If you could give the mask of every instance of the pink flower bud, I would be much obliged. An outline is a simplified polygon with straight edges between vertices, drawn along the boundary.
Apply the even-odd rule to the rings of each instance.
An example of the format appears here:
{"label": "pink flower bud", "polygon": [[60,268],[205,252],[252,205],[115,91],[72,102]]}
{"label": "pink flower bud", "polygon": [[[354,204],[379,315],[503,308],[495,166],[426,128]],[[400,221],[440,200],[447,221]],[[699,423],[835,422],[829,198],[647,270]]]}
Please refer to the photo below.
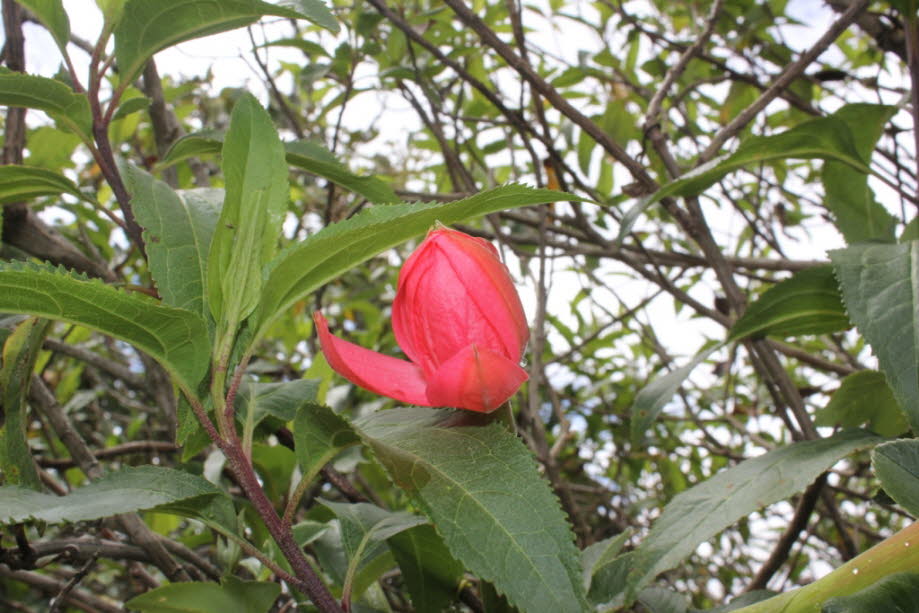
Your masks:
{"label": "pink flower bud", "polygon": [[333,369],[354,383],[369,390],[407,403],[424,406],[446,406],[488,413],[508,400],[528,377],[519,364],[528,338],[528,328],[520,300],[506,266],[501,262],[497,250],[487,241],[445,227],[432,230],[405,263],[400,273],[396,297],[393,303],[393,329],[397,341],[410,361],[393,358],[360,347],[330,334],[325,318],[318,311],[314,316],[322,349]]}

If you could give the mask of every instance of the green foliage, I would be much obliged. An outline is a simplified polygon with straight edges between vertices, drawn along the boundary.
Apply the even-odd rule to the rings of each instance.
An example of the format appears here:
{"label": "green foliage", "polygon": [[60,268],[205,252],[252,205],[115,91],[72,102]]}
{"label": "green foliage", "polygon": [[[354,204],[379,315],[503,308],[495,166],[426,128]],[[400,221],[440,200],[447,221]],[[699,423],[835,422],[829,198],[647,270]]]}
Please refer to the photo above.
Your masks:
{"label": "green foliage", "polygon": [[828,404],[816,412],[815,419],[815,426],[839,426],[845,428],[859,427],[865,424],[874,432],[882,436],[891,437],[901,435],[909,429],[906,419],[890,388],[884,375],[880,372],[867,370],[854,373],[844,378],[840,386],[833,394]]}
{"label": "green foliage", "polygon": [[69,42],[70,34],[70,27],[69,18],[64,8],[61,0],[16,0],[27,8],[42,22],[51,34],[59,48],[66,53],[66,48]]}
{"label": "green foliage", "polygon": [[844,330],[850,326],[841,298],[838,284],[831,266],[820,266],[796,272],[791,278],[778,283],[765,292],[747,308],[730,331],[730,340],[771,336],[783,337],[810,334],[820,334]]}
{"label": "green foliage", "polygon": [[889,576],[881,581],[854,594],[828,600],[821,609],[821,613],[874,613],[879,611],[904,612],[919,610],[919,574],[903,572]]}
{"label": "green foliage", "polygon": [[513,604],[526,611],[550,608],[560,611],[582,611],[586,606],[583,595],[577,554],[570,530],[549,487],[538,475],[534,461],[524,446],[501,426],[448,428],[437,424],[450,413],[432,409],[406,408],[377,413],[355,423],[359,433],[394,481],[411,494],[431,520],[452,554],[474,573],[493,584]]}
{"label": "green foliage", "polygon": [[913,440],[899,440],[885,443],[876,447],[872,452],[872,465],[886,493],[913,516],[919,516],[919,468],[919,441]]}
{"label": "green foliage", "polygon": [[325,406],[310,402],[299,405],[294,422],[294,436],[297,459],[306,481],[310,481],[334,456],[344,448],[359,442],[359,438],[348,422]]}
{"label": "green foliage", "polygon": [[441,538],[430,524],[422,524],[396,534],[388,539],[390,549],[402,573],[415,610],[420,611],[443,611],[454,598],[464,571],[463,565],[453,557]]}
{"label": "green foliage", "polygon": [[22,202],[42,196],[54,196],[66,193],[81,199],[88,199],[72,181],[57,173],[38,167],[7,165],[9,166],[0,166],[0,204]]}
{"label": "green foliage", "polygon": [[60,128],[75,133],[85,142],[91,142],[92,120],[88,99],[83,95],[77,94],[71,88],[59,81],[44,77],[15,73],[2,69],[0,73],[0,105],[23,107],[40,110],[48,114]]}
{"label": "green foliage", "polygon": [[241,581],[233,577],[225,577],[221,584],[197,582],[176,583],[162,586],[137,596],[126,603],[130,608],[145,613],[268,613],[281,590],[281,586],[274,582],[254,581]]}

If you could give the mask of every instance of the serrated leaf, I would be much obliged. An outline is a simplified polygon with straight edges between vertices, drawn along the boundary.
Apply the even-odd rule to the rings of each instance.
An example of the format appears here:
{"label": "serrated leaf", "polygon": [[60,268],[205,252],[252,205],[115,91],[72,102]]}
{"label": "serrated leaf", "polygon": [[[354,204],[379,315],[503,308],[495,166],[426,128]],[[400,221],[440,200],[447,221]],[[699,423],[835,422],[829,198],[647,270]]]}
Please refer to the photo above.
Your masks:
{"label": "serrated leaf", "polygon": [[882,436],[891,437],[900,435],[907,431],[909,427],[903,413],[886,380],[885,374],[875,371],[867,370],[854,373],[844,378],[839,388],[833,393],[828,404],[815,413],[815,426],[840,426],[844,428],[858,427],[867,423],[872,431]]}
{"label": "serrated leaf", "polygon": [[147,60],[157,52],[170,46],[189,40],[250,25],[263,16],[271,15],[295,19],[305,18],[337,33],[338,24],[317,0],[299,0],[273,4],[257,0],[129,0],[125,6],[122,17],[115,28],[115,56],[122,82],[130,82],[139,74]]}
{"label": "serrated leaf", "polygon": [[143,295],[126,293],[97,281],[78,277],[61,270],[45,266],[3,261],[0,265],[0,311],[41,316],[85,326],[128,342],[155,358],[187,388],[192,389],[206,373],[210,350],[207,330],[204,321],[192,312],[165,306]]}
{"label": "serrated leaf", "polygon": [[814,159],[835,160],[860,173],[869,174],[870,169],[856,148],[855,141],[847,123],[833,115],[802,123],[782,133],[765,136],[753,136],[742,142],[735,153],[722,156],[698,167],[662,187],[655,193],[641,200],[625,213],[621,222],[618,240],[623,240],[639,217],[652,205],[666,197],[699,195],[726,175],[747,165],[786,159]]}
{"label": "serrated leaf", "polygon": [[35,520],[53,524],[95,520],[119,514],[157,508],[195,499],[202,505],[208,498],[223,497],[228,501],[224,492],[203,478],[178,470],[149,466],[131,467],[107,474],[95,481],[75,490],[66,496],[58,496],[41,493],[18,486],[0,486],[0,523],[11,524]]}
{"label": "serrated leaf", "polygon": [[48,320],[29,318],[17,325],[3,343],[2,362],[0,369],[0,473],[3,477],[2,482],[8,485],[19,485],[37,490],[41,490],[41,484],[27,440],[27,398],[35,364],[49,325]]}
{"label": "serrated leaf", "polygon": [[125,164],[122,168],[122,175],[131,197],[132,208],[139,224],[143,227],[150,271],[157,285],[158,292],[166,304],[191,311],[205,317],[208,313],[205,302],[205,290],[208,251],[219,213],[219,204],[214,197],[223,195],[219,190],[193,190],[177,193],[168,185],[135,166]]}
{"label": "serrated leaf", "polygon": [[872,465],[886,493],[914,517],[919,517],[919,440],[912,439],[892,441],[878,446],[872,451]]}
{"label": "serrated leaf", "polygon": [[78,94],[62,82],[50,78],[13,72],[5,69],[0,71],[0,105],[31,108],[46,112],[61,128],[75,133],[86,143],[92,143],[92,117],[88,100],[85,95]]}
{"label": "serrated leaf", "polygon": [[851,326],[843,305],[839,287],[832,266],[826,265],[801,270],[770,288],[748,307],[732,328],[729,335],[729,341],[770,336],[783,337],[820,334],[844,330]]}
{"label": "serrated leaf", "polygon": [[[868,176],[841,162],[829,160],[823,165],[821,176],[825,192],[825,205],[833,215],[834,222],[848,244],[873,240],[893,242],[896,219],[876,200],[868,182]],[[834,112],[834,116],[847,124],[852,134],[856,149],[862,158],[868,162],[885,125],[896,111],[898,107],[870,104],[849,104]]]}
{"label": "serrated leaf", "polygon": [[890,385],[913,430],[919,432],[919,242],[911,241],[900,245],[862,244],[828,252],[836,271],[845,304],[850,318],[871,346]]}
{"label": "serrated leaf", "polygon": [[124,604],[131,609],[146,613],[268,613],[281,591],[280,583],[256,581],[242,581],[231,576],[225,576],[220,585],[210,582],[194,582],[174,583],[156,588],[133,598]]}
{"label": "serrated leaf", "polygon": [[0,166],[0,204],[23,202],[37,197],[55,195],[66,193],[74,196],[82,200],[89,200],[74,183],[62,175],[43,168],[17,165]]}
{"label": "serrated leaf", "polygon": [[547,610],[579,613],[586,609],[581,583],[578,551],[574,546],[572,532],[548,483],[540,477],[535,461],[522,442],[499,425],[447,428],[437,425],[443,418],[454,413],[424,408],[400,408],[376,413],[360,420],[355,425],[362,437],[395,482],[414,498],[430,519],[452,554],[472,572],[490,582],[516,606],[525,611]]}
{"label": "serrated leaf", "polygon": [[875,584],[851,595],[833,598],[824,603],[820,613],[877,613],[882,611],[888,613],[911,613],[919,610],[919,573],[905,572],[888,576]]}
{"label": "serrated leaf", "polygon": [[[349,170],[322,146],[310,141],[296,141],[284,143],[285,152],[287,163],[328,180],[348,190],[363,196],[371,202],[380,204],[398,202],[399,199],[388,185],[377,177],[356,175]],[[161,165],[167,166],[190,157],[219,153],[224,136],[222,132],[210,130],[187,135],[175,143],[163,158]]]}
{"label": "serrated leaf", "polygon": [[516,185],[505,185],[456,202],[409,203],[372,207],[349,219],[329,226],[282,252],[272,264],[258,310],[257,318],[263,334],[274,317],[322,285],[376,255],[426,231],[437,221],[447,225],[457,223],[471,217],[516,207],[560,201],[582,201],[579,197],[559,191],[537,189]]}
{"label": "serrated leaf", "polygon": [[211,243],[207,266],[207,292],[210,309],[216,321],[229,323],[232,332],[256,307],[262,289],[262,270],[276,252],[288,198],[287,168],[281,142],[268,114],[251,94],[245,94],[235,104],[222,151],[222,163],[226,184],[225,199]]}
{"label": "serrated leaf", "polygon": [[54,39],[59,48],[64,52],[69,42],[70,28],[68,16],[64,8],[61,0],[16,0],[22,5],[29,9],[47,29]]}
{"label": "serrated leaf", "polygon": [[326,406],[310,402],[301,405],[297,411],[294,426],[295,451],[304,479],[310,480],[339,452],[346,447],[359,442],[359,438],[349,423]]}
{"label": "serrated leaf", "polygon": [[697,547],[737,521],[765,506],[787,498],[801,491],[822,473],[852,452],[872,446],[882,441],[879,437],[863,431],[849,430],[824,439],[799,442],[742,462],[677,495],[666,507],[638,548],[617,558],[594,576],[589,596],[593,603],[602,604],[614,601],[629,603],[660,573],[675,567],[693,552]]}
{"label": "serrated leaf", "polygon": [[625,531],[615,536],[595,543],[583,549],[581,553],[582,581],[585,591],[589,591],[594,576],[607,565],[613,563],[630,535],[630,531]]}
{"label": "serrated leaf", "polygon": [[390,538],[388,542],[393,555],[401,570],[403,579],[415,610],[437,612],[442,611],[455,599],[464,570],[463,565],[453,557],[441,538],[429,523],[413,527]]}
{"label": "serrated leaf", "polygon": [[630,431],[633,444],[640,445],[647,435],[649,429],[668,401],[676,394],[680,387],[696,367],[723,345],[719,343],[700,351],[689,363],[666,374],[656,379],[642,388],[636,396],[630,410],[631,418]]}

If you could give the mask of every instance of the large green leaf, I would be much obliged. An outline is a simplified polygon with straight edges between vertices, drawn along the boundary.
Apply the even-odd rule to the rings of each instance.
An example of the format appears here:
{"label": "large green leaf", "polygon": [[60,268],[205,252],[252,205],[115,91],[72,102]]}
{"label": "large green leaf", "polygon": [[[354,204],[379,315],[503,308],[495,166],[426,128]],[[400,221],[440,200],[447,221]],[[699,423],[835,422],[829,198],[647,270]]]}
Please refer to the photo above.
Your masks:
{"label": "large green leaf", "polygon": [[49,78],[12,72],[4,69],[0,71],[0,105],[30,108],[45,111],[61,128],[74,132],[85,142],[92,142],[92,117],[88,100],[85,95],[78,94],[62,82]]}
{"label": "large green leaf", "polygon": [[130,294],[106,285],[97,280],[89,280],[49,266],[12,262],[0,263],[0,311],[41,316],[86,326],[130,343],[160,361],[166,369],[188,388],[193,388],[205,374],[209,360],[209,343],[206,325],[199,316],[191,312],[163,305],[141,294]]}
{"label": "large green leaf", "polygon": [[[147,465],[139,467],[130,467],[109,474],[64,496],[49,495],[17,486],[0,486],[0,524],[12,524],[35,520],[53,524],[95,520],[119,514],[157,508],[169,510],[180,509],[186,514],[193,514],[196,507],[208,508],[209,499],[222,498],[229,506],[229,517],[225,507],[206,519],[210,522],[227,524],[233,521],[232,505],[224,492],[204,478],[178,470]],[[183,506],[180,503],[192,500],[196,503]]]}
{"label": "large green leaf", "polygon": [[272,15],[295,19],[305,18],[334,32],[338,31],[338,24],[321,0],[288,0],[281,5],[255,0],[128,0],[122,17],[115,29],[115,54],[122,82],[130,82],[139,74],[147,60],[160,50],[184,41],[246,26],[253,23],[263,16]]}
{"label": "large green leaf", "polygon": [[850,318],[871,346],[885,375],[913,430],[919,432],[919,335],[919,242],[911,241],[900,245],[869,244],[855,245],[828,253],[836,269],[845,304]]}
{"label": "large green leaf", "polygon": [[26,431],[27,419],[27,396],[37,358],[46,334],[49,321],[37,318],[29,318],[19,324],[4,342],[0,370],[0,470],[7,485],[20,485],[38,490],[41,486],[27,439]]}
{"label": "large green leaf", "polygon": [[852,133],[847,122],[833,115],[802,123],[787,131],[772,135],[751,137],[743,141],[735,153],[720,157],[700,166],[662,187],[655,193],[641,200],[624,215],[620,225],[619,240],[623,239],[643,212],[656,202],[668,197],[698,195],[730,173],[748,165],[784,159],[814,159],[835,160],[860,173],[869,174],[870,169],[858,150]]}
{"label": "large green leaf", "polygon": [[268,114],[251,94],[246,94],[237,101],[232,113],[229,127],[222,151],[222,162],[226,185],[225,199],[211,243],[207,264],[207,292],[210,310],[218,322],[228,322],[232,329],[255,309],[261,292],[263,268],[276,253],[288,197],[287,167],[281,142]]}
{"label": "large green leaf", "polygon": [[887,494],[892,498],[902,507],[915,517],[919,517],[919,440],[912,439],[891,441],[878,446],[872,450],[872,462],[875,472]]}
{"label": "large green leaf", "polygon": [[[373,203],[391,203],[399,200],[393,191],[384,181],[372,176],[360,176],[351,172],[326,149],[315,143],[307,141],[296,141],[284,143],[287,163],[328,180],[348,190],[363,196]],[[187,135],[175,143],[161,161],[161,165],[167,166],[190,157],[219,153],[224,136],[222,132],[210,130]]]}
{"label": "large green leaf", "polygon": [[281,590],[280,584],[274,582],[254,581],[242,581],[229,575],[222,579],[221,584],[209,582],[188,582],[165,585],[144,593],[129,600],[126,604],[130,609],[148,613],[266,613],[270,611]]}
{"label": "large green leaf", "polygon": [[481,427],[443,427],[437,424],[454,412],[421,408],[401,408],[376,413],[360,420],[355,424],[365,441],[396,483],[410,494],[429,517],[452,554],[472,572],[495,585],[516,606],[526,611],[582,612],[586,607],[582,586],[578,552],[573,543],[573,535],[547,482],[540,477],[533,457],[519,439],[497,424]]}
{"label": "large green leaf", "polygon": [[413,527],[389,538],[388,543],[395,559],[399,565],[405,583],[416,611],[443,611],[456,597],[459,583],[463,576],[464,568],[462,564],[455,560],[441,538],[429,523]]}
{"label": "large green leaf", "polygon": [[911,572],[905,572],[887,576],[877,583],[860,591],[850,595],[833,598],[825,602],[820,613],[877,613],[881,612],[898,613],[908,613],[919,611],[919,573]]}
{"label": "large green leaf", "polygon": [[42,196],[56,195],[66,193],[83,200],[88,199],[73,182],[62,175],[46,169],[37,167],[16,165],[0,166],[0,204],[21,202]]}
{"label": "large green leaf", "polygon": [[[835,224],[849,244],[874,240],[893,242],[896,219],[881,205],[877,202],[868,183],[868,176],[844,163],[827,159],[822,168],[822,180],[825,192],[825,205],[832,213]],[[837,111],[834,116],[847,124],[852,134],[856,149],[864,161],[869,160],[886,123],[896,111],[898,107],[869,104],[850,104]]]}
{"label": "large green leaf", "polygon": [[263,334],[272,319],[284,310],[322,285],[377,254],[425,232],[437,221],[447,225],[460,222],[471,217],[516,207],[560,201],[577,201],[583,199],[567,193],[515,185],[505,185],[456,202],[401,204],[372,207],[345,221],[331,225],[287,249],[278,256],[272,266],[264,290],[257,315]]}
{"label": "large green leaf", "polygon": [[305,480],[310,480],[339,452],[346,447],[359,442],[359,438],[349,423],[326,406],[311,402],[301,405],[297,412],[294,427],[295,452]]}
{"label": "large green leaf", "polygon": [[150,271],[157,285],[158,292],[166,304],[191,311],[203,316],[207,315],[204,290],[206,280],[208,251],[218,216],[222,190],[188,190],[179,194],[168,185],[135,166],[124,165],[122,174],[131,197],[132,208],[138,222],[144,229]]}
{"label": "large green leaf", "polygon": [[826,406],[816,411],[814,425],[849,428],[858,427],[867,423],[870,430],[882,436],[891,437],[903,434],[909,428],[904,415],[883,373],[871,370],[865,370],[851,374],[844,378],[840,386],[833,394]]}
{"label": "large green leaf", "polygon": [[825,439],[799,442],[742,462],[677,495],[665,508],[648,535],[637,549],[619,557],[596,573],[591,585],[590,599],[597,604],[619,601],[631,602],[644,587],[658,574],[676,566],[694,551],[697,547],[737,521],[765,506],[786,498],[800,491],[839,460],[853,452],[876,444],[882,440],[873,434],[856,430],[847,430]]}
{"label": "large green leaf", "polygon": [[770,336],[784,337],[811,334],[820,334],[843,330],[851,326],[843,305],[839,288],[832,266],[827,265],[810,268],[796,272],[792,277],[771,287],[749,306],[732,328],[729,340],[737,340],[750,337],[759,338]]}
{"label": "large green leaf", "polygon": [[69,42],[70,28],[68,16],[63,6],[62,0],[16,0],[21,4],[28,8],[47,29],[54,39],[59,48],[64,51]]}

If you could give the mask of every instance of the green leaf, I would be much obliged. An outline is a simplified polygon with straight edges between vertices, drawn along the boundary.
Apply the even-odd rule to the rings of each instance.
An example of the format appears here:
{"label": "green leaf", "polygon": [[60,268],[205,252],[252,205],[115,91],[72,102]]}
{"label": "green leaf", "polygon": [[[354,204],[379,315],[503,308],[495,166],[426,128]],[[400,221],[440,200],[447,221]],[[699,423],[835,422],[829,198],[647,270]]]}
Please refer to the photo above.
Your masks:
{"label": "green leaf", "polygon": [[55,195],[66,193],[74,196],[82,200],[89,200],[72,181],[59,174],[43,168],[17,165],[0,166],[0,204],[23,202],[37,197]]}
{"label": "green leaf", "polygon": [[592,544],[581,551],[582,581],[585,591],[589,591],[594,575],[601,573],[604,567],[614,562],[616,558],[630,536],[630,531],[625,531],[615,536]]}
{"label": "green leaf", "polygon": [[449,550],[430,524],[416,526],[391,537],[388,541],[391,550],[401,570],[403,579],[410,595],[415,611],[443,611],[449,603],[455,600],[464,571],[463,565],[452,557]]}
{"label": "green leaf", "polygon": [[785,132],[766,136],[753,136],[743,141],[735,153],[717,158],[692,170],[673,182],[667,184],[650,196],[641,200],[623,215],[618,240],[623,240],[639,217],[653,204],[667,197],[699,195],[729,173],[749,165],[784,159],[821,159],[838,161],[863,174],[870,174],[870,169],[857,150],[854,138],[846,122],[832,115],[802,123]]}
{"label": "green leaf", "polygon": [[646,385],[636,396],[630,411],[631,415],[630,433],[633,444],[638,445],[644,440],[651,426],[666,404],[677,392],[683,383],[697,366],[724,344],[720,343],[700,351],[686,366],[678,368]]}
{"label": "green leaf", "polygon": [[875,471],[886,493],[902,507],[915,517],[919,517],[919,440],[912,439],[892,441],[878,446],[872,451],[872,463]]}
{"label": "green leaf", "polygon": [[287,168],[281,142],[268,114],[250,93],[238,99],[231,116],[230,125],[223,145],[222,159],[226,185],[226,196],[211,243],[207,266],[207,291],[210,309],[216,321],[228,324],[231,332],[255,309],[262,289],[262,269],[276,252],[288,198]]}
{"label": "green leaf", "polygon": [[421,408],[401,408],[375,413],[355,423],[364,440],[396,483],[410,494],[429,517],[452,554],[472,572],[490,582],[516,606],[525,611],[581,612],[586,609],[581,583],[579,559],[570,528],[548,483],[541,477],[531,454],[519,439],[497,424],[481,427],[442,427],[437,424],[454,412]]}
{"label": "green leaf", "polygon": [[2,363],[0,370],[0,434],[0,473],[3,477],[3,482],[8,485],[20,485],[37,490],[42,488],[28,443],[27,434],[28,392],[36,362],[50,322],[37,318],[28,318],[17,326],[3,344]]}
{"label": "green leaf", "polygon": [[125,100],[120,104],[113,116],[113,120],[118,120],[140,111],[146,110],[152,102],[149,98],[142,96],[135,97]]}
{"label": "green leaf", "polygon": [[640,591],[660,573],[677,566],[702,543],[710,539],[739,519],[743,518],[763,507],[800,492],[822,473],[852,452],[875,445],[882,440],[871,433],[850,429],[824,439],[799,442],[742,462],[677,495],[666,507],[638,548],[619,557],[595,575],[589,596],[594,603],[601,604],[616,601],[632,602]]}
{"label": "green leaf", "polygon": [[820,613],[877,613],[881,611],[892,613],[909,613],[919,610],[919,573],[909,572],[904,572],[887,576],[875,584],[851,595],[833,598],[825,602]]}
{"label": "green leaf", "polygon": [[3,261],[0,265],[0,311],[40,316],[82,325],[130,343],[156,359],[187,388],[192,389],[199,382],[206,372],[210,350],[206,325],[198,315],[184,310],[166,306],[141,294],[129,294],[106,285],[97,280],[88,280],[48,266]]}
{"label": "green leaf", "polygon": [[319,0],[304,0],[288,1],[277,4],[254,0],[129,0],[124,8],[123,16],[115,28],[115,56],[119,69],[122,82],[131,82],[139,73],[148,59],[161,50],[181,42],[250,25],[263,16],[272,15],[295,19],[304,18],[334,32],[338,32],[338,24]]}
{"label": "green leaf", "polygon": [[[371,202],[380,204],[397,202],[399,199],[388,185],[378,178],[370,176],[360,176],[351,172],[323,147],[310,141],[295,141],[284,144],[287,163],[328,180],[348,190],[363,196]],[[161,166],[167,166],[190,157],[219,153],[224,136],[222,132],[210,130],[187,135],[175,142],[161,162]]]}
{"label": "green leaf", "polygon": [[168,185],[135,166],[125,164],[122,168],[122,175],[131,197],[132,208],[138,222],[144,229],[150,271],[157,285],[158,292],[166,304],[194,312],[202,316],[207,314],[204,291],[206,280],[208,251],[219,211],[220,190],[193,190],[177,193]]}
{"label": "green leaf", "polygon": [[66,47],[69,43],[70,27],[68,16],[63,6],[62,0],[16,0],[22,5],[29,9],[35,16],[47,29],[62,52],[66,53]]}
{"label": "green leaf", "polygon": [[919,432],[919,335],[919,242],[911,241],[905,244],[893,245],[871,244],[855,245],[828,253],[836,269],[846,307],[850,318],[871,346],[890,385],[913,430]]}
{"label": "green leaf", "polygon": [[0,71],[0,105],[30,108],[45,111],[61,128],[75,133],[86,143],[92,143],[92,117],[88,100],[85,95],[78,94],[62,82],[44,77],[12,72],[4,69]]}
{"label": "green leaf", "polygon": [[361,195],[371,202],[379,204],[399,202],[399,198],[386,183],[373,176],[359,176],[352,173],[326,150],[318,144],[306,141],[296,141],[285,144],[286,156],[288,163],[314,174],[327,179],[348,190]]}
{"label": "green leaf", "polygon": [[267,326],[277,315],[324,284],[378,254],[426,231],[437,221],[447,225],[454,224],[474,216],[516,207],[560,201],[581,201],[579,197],[558,191],[538,189],[517,185],[505,185],[456,202],[401,204],[372,207],[349,219],[329,226],[283,251],[271,266],[257,315],[261,330],[257,337],[267,331]]}
{"label": "green leaf", "polygon": [[730,331],[729,341],[770,336],[784,337],[826,333],[844,330],[851,326],[843,305],[838,284],[831,265],[805,269],[797,272],[791,277],[774,285],[749,306]]}
{"label": "green leaf", "polygon": [[174,583],[156,588],[133,598],[124,604],[131,609],[146,613],[268,613],[281,591],[280,583],[256,581],[242,581],[231,576],[225,576],[220,585],[210,582],[194,582]]}
{"label": "green leaf", "polygon": [[246,381],[242,384],[236,397],[235,407],[242,417],[252,411],[256,425],[267,417],[272,416],[285,422],[293,421],[297,415],[300,408],[309,403],[315,402],[320,382],[312,379],[301,379],[297,380],[275,383],[265,383]]}
{"label": "green leaf", "polygon": [[660,587],[644,588],[639,594],[637,600],[647,609],[649,613],[686,613],[688,610],[688,604],[685,596],[671,590]]}
{"label": "green leaf", "polygon": [[223,491],[203,478],[178,470],[149,466],[131,467],[107,474],[98,480],[75,490],[66,496],[60,496],[45,494],[17,486],[0,487],[0,523],[7,524],[22,523],[33,519],[52,524],[95,520],[119,514],[151,509],[194,499],[200,504],[213,497],[226,497]]}
{"label": "green leaf", "polygon": [[326,406],[310,402],[301,405],[297,411],[294,426],[295,451],[304,479],[308,482],[339,452],[346,447],[359,442],[359,438],[349,423]]}
{"label": "green leaf", "polygon": [[[829,160],[823,165],[822,180],[825,191],[825,205],[832,214],[835,224],[849,244],[874,240],[894,243],[896,220],[882,205],[877,202],[869,185],[867,175],[841,162]],[[868,161],[883,130],[884,126],[896,111],[898,107],[870,104],[849,104],[840,109],[833,115],[846,123],[851,131],[856,149],[863,160]]]}
{"label": "green leaf", "polygon": [[816,411],[815,418],[815,426],[840,426],[844,428],[859,427],[866,423],[873,432],[886,437],[893,437],[905,433],[908,428],[904,415],[891,390],[883,373],[869,370],[854,373],[844,378],[839,388],[833,394],[826,406]]}

